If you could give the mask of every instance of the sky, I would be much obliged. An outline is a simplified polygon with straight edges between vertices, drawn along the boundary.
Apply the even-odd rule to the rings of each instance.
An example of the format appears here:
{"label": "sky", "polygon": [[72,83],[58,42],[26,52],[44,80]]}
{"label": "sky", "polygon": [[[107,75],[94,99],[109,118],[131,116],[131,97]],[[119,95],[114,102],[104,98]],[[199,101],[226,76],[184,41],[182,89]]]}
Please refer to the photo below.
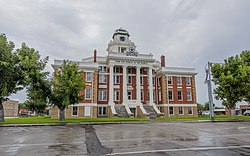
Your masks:
{"label": "sky", "polygon": [[[205,67],[208,61],[217,63],[222,61],[230,56],[234,56],[241,53],[241,50],[250,50],[250,15],[250,0],[221,0],[217,1],[205,0],[123,0],[35,0],[0,0],[0,33],[5,33],[8,39],[14,42],[18,49],[23,41],[29,46],[38,50],[42,57],[49,56],[50,60],[45,70],[53,72],[51,65],[55,59],[64,59],[80,61],[83,58],[92,56],[95,48],[99,56],[103,56],[107,54],[106,48],[115,30],[121,27],[127,30],[130,34],[130,39],[136,44],[138,53],[152,53],[155,59],[160,60],[161,55],[166,55],[166,66],[175,67],[188,67],[195,68],[197,73],[196,80],[197,95],[198,103],[204,103],[208,101],[207,90],[206,84],[204,84],[205,76]],[[26,97],[25,91],[21,91],[9,98],[21,101],[25,101]],[[215,101],[216,105],[220,106],[221,102]]]}

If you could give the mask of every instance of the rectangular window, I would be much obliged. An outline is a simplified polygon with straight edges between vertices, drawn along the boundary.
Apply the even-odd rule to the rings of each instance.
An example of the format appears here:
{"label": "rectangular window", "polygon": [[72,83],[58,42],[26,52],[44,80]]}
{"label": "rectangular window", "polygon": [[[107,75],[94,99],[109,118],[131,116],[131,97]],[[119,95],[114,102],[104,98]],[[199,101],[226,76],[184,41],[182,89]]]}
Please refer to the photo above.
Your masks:
{"label": "rectangular window", "polygon": [[177,77],[177,85],[181,85],[182,84],[181,77]]}
{"label": "rectangular window", "polygon": [[167,79],[168,77],[168,84],[172,85],[173,84],[172,81],[172,76],[168,76]]}
{"label": "rectangular window", "polygon": [[173,101],[173,91],[168,91],[168,97],[170,101]]}
{"label": "rectangular window", "polygon": [[132,74],[132,69],[130,68],[128,68],[128,74]]}
{"label": "rectangular window", "polygon": [[132,100],[132,92],[130,91],[127,92],[128,100]]}
{"label": "rectangular window", "polygon": [[143,82],[143,76],[141,76],[140,79],[140,83],[142,86]]}
{"label": "rectangular window", "polygon": [[107,67],[105,66],[99,66],[99,72],[106,73],[107,71]]}
{"label": "rectangular window", "polygon": [[159,87],[160,84],[160,78],[157,78],[157,83]]}
{"label": "rectangular window", "polygon": [[187,91],[187,101],[192,101],[192,92],[191,91]]}
{"label": "rectangular window", "polygon": [[98,107],[98,116],[107,116],[107,107]]}
{"label": "rectangular window", "polygon": [[91,89],[90,88],[86,88],[85,91],[85,99],[91,99]]}
{"label": "rectangular window", "polygon": [[86,72],[86,82],[91,82],[92,80],[92,73],[90,72]]}
{"label": "rectangular window", "polygon": [[181,101],[182,99],[182,91],[178,91],[178,100]]}
{"label": "rectangular window", "polygon": [[179,107],[179,114],[182,115],[183,115],[183,107]]}
{"label": "rectangular window", "polygon": [[120,83],[119,78],[120,80],[120,76],[118,75],[114,75],[114,84],[119,84]]}
{"label": "rectangular window", "polygon": [[169,107],[169,114],[173,115],[174,113],[174,107]]}
{"label": "rectangular window", "polygon": [[193,108],[192,107],[188,107],[188,114],[191,115],[193,114]]}
{"label": "rectangular window", "polygon": [[143,74],[143,69],[141,67],[140,71],[140,74]]}
{"label": "rectangular window", "polygon": [[76,106],[72,106],[72,116],[77,116],[78,114],[78,107]]}
{"label": "rectangular window", "polygon": [[89,106],[85,106],[84,109],[84,116],[90,116],[91,114],[91,107]]}
{"label": "rectangular window", "polygon": [[119,101],[120,97],[120,91],[119,90],[115,90],[114,93],[114,99],[115,101]]}
{"label": "rectangular window", "polygon": [[128,76],[128,84],[132,84],[132,76]]}
{"label": "rectangular window", "polygon": [[153,99],[155,102],[155,92],[153,90]]}
{"label": "rectangular window", "polygon": [[107,99],[107,91],[103,91],[102,90],[98,91],[98,100],[101,101],[106,101]]}
{"label": "rectangular window", "polygon": [[115,69],[114,73],[120,73],[120,67],[115,67]]}
{"label": "rectangular window", "polygon": [[155,77],[153,77],[152,81],[153,79],[153,85],[155,85]]}
{"label": "rectangular window", "polygon": [[145,100],[144,99],[144,93],[145,92],[141,91],[141,101]]}
{"label": "rectangular window", "polygon": [[99,74],[99,83],[106,83],[107,82],[107,78],[105,74]]}
{"label": "rectangular window", "polygon": [[186,85],[189,86],[191,85],[191,78],[190,77],[186,77]]}

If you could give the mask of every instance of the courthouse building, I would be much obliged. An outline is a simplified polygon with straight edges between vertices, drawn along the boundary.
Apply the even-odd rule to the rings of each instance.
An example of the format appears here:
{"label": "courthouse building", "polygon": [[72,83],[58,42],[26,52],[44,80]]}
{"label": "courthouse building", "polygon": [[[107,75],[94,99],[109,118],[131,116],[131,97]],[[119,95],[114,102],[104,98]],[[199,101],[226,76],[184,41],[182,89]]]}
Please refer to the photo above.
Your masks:
{"label": "courthouse building", "polygon": [[[87,88],[79,93],[84,96],[84,100],[76,104],[68,106],[65,112],[65,118],[85,118],[108,117],[147,117],[153,118],[163,116],[167,117],[176,116],[197,116],[195,77],[196,73],[194,68],[186,68],[168,67],[165,63],[165,56],[161,56],[160,61],[154,58],[152,54],[147,54],[141,53],[136,50],[136,46],[130,39],[130,34],[125,30],[121,28],[116,30],[112,37],[112,39],[108,44],[106,56],[98,56],[96,50],[94,50],[93,56],[85,58],[78,62],[79,68],[82,72],[82,76],[85,81],[86,87]],[[59,71],[64,60],[55,60],[53,65],[52,65],[55,71]],[[52,117],[58,118],[59,112],[57,107],[53,107],[52,112]]]}

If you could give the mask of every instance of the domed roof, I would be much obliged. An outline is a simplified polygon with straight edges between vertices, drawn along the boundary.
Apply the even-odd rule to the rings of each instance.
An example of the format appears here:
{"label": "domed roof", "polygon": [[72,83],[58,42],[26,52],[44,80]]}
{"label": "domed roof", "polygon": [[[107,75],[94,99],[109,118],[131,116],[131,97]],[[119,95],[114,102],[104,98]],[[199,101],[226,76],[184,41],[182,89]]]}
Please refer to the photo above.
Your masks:
{"label": "domed roof", "polygon": [[114,39],[114,36],[119,34],[124,35],[130,36],[128,31],[122,28],[118,28],[120,29],[117,29],[113,35],[112,39],[113,37]]}

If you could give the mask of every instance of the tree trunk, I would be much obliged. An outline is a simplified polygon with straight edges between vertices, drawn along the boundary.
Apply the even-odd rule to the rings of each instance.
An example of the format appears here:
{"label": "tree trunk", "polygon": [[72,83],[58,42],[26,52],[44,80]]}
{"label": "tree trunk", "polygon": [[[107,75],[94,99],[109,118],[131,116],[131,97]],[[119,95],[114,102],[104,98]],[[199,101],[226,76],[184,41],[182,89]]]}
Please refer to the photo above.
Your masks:
{"label": "tree trunk", "polygon": [[231,117],[232,119],[236,119],[236,110],[234,109],[229,110],[231,111]]}
{"label": "tree trunk", "polygon": [[2,100],[0,100],[0,122],[4,122],[4,110],[2,102]]}
{"label": "tree trunk", "polygon": [[65,121],[65,108],[59,108],[60,112],[59,113],[59,118],[60,116],[59,120],[61,121]]}

